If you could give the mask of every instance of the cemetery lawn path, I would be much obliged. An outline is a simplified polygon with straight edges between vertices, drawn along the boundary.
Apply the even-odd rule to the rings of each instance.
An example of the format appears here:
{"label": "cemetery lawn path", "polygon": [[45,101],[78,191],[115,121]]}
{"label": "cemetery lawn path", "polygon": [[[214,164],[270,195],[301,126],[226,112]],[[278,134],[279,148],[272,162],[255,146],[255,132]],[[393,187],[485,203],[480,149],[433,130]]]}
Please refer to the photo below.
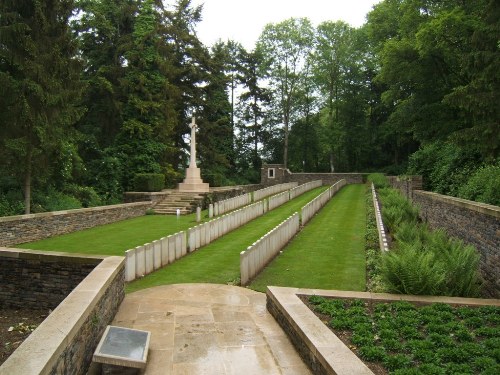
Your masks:
{"label": "cemetery lawn path", "polygon": [[303,229],[289,244],[280,255],[273,260],[256,278],[251,284],[250,288],[259,291],[265,292],[267,285],[319,289],[326,289],[364,291],[366,284],[365,241],[366,212],[365,201],[365,185],[347,185],[336,194],[330,201]]}
{"label": "cemetery lawn path", "polygon": [[126,291],[130,292],[160,285],[183,283],[211,283],[239,285],[240,272],[239,267],[240,252],[244,250],[250,245],[292,214],[299,211],[303,206],[326,189],[328,187],[320,187],[307,192],[294,199],[254,220],[238,229],[231,232],[210,244],[188,255],[165,267],[127,285]]}
{"label": "cemetery lawn path", "polygon": [[[50,251],[55,251],[93,255],[113,255],[124,256],[126,250],[130,249],[192,227],[196,225],[196,214],[180,216],[179,221],[175,215],[146,215],[92,228],[33,242],[16,245],[17,248]],[[202,221],[208,221],[208,211],[202,211]]]}

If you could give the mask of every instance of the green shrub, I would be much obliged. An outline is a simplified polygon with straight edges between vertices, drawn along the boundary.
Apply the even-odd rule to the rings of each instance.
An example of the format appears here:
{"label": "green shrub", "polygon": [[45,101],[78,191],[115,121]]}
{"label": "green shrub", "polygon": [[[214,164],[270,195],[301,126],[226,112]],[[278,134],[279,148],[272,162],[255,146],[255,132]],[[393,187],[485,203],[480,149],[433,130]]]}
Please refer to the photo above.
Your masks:
{"label": "green shrub", "polygon": [[496,165],[488,165],[480,168],[468,179],[466,184],[461,186],[458,191],[458,197],[466,199],[485,203],[500,206],[500,163]]}
{"label": "green shrub", "polygon": [[368,174],[367,180],[368,182],[373,183],[376,189],[384,188],[389,187],[389,183],[386,176],[380,173],[373,173],[369,175]]}
{"label": "green shrub", "polygon": [[164,188],[165,178],[163,174],[149,173],[141,173],[135,175],[133,181],[134,190],[139,191],[144,191],[149,192],[160,191]]}
{"label": "green shrub", "polygon": [[381,272],[390,292],[403,294],[426,295],[433,295],[441,289],[445,279],[445,274],[443,271],[443,265],[437,261],[435,256],[432,252],[422,251],[420,246],[408,244],[402,244],[399,249],[390,252],[383,257]]}
{"label": "green shrub", "polygon": [[32,211],[34,213],[38,212],[53,211],[57,211],[75,209],[82,208],[81,202],[77,198],[63,193],[52,188],[48,188],[48,189],[45,193],[41,192],[35,192],[33,196],[33,200]]}
{"label": "green shrub", "polygon": [[24,204],[21,199],[10,199],[6,196],[2,195],[0,195],[0,216],[7,216],[20,215],[24,213]]}
{"label": "green shrub", "polygon": [[69,195],[74,197],[80,201],[83,207],[93,207],[101,205],[102,201],[97,193],[92,187],[75,185],[76,184],[67,185],[64,189],[64,192]]}

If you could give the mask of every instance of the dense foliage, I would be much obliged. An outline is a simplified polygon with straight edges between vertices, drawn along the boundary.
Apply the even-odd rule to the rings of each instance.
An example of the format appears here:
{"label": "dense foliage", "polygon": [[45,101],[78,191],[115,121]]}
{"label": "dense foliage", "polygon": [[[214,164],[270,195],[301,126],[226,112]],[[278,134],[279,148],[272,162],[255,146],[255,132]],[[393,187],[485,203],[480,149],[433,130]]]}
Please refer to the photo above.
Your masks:
{"label": "dense foliage", "polygon": [[235,41],[219,42],[208,48],[196,36],[196,26],[203,16],[203,8],[191,5],[191,0],[46,0],[34,2],[7,0],[0,2],[0,215],[109,203],[120,201],[123,190],[132,189],[134,175],[144,173],[162,174],[170,188],[182,179],[187,160],[190,117],[195,113],[199,127],[199,161],[204,179],[213,185],[258,182],[262,162],[283,163],[293,171],[333,172],[380,170],[389,173],[421,173],[428,189],[499,205],[499,82],[500,62],[498,46],[500,8],[495,0],[462,1],[384,0],[373,7],[364,26],[356,29],[341,21],[326,21],[314,27],[308,19],[294,18],[265,26],[254,50],[248,51]]}
{"label": "dense foliage", "polygon": [[418,295],[438,295],[472,297],[480,296],[481,284],[479,273],[479,254],[475,248],[465,244],[460,240],[448,237],[443,230],[430,231],[426,224],[419,223],[418,210],[412,206],[410,202],[397,191],[391,188],[382,188],[377,190],[382,206],[382,216],[384,224],[388,227],[390,234],[394,241],[390,252],[381,257],[380,271],[388,292]]}

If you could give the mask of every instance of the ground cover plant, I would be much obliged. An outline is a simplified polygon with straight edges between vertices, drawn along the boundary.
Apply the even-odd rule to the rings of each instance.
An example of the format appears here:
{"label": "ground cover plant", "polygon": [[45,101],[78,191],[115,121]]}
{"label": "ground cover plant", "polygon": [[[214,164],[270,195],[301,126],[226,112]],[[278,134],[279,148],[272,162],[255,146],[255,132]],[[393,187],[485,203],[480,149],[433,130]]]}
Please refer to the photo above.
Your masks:
{"label": "ground cover plant", "polygon": [[[475,248],[456,239],[450,238],[441,230],[430,231],[426,224],[420,222],[417,209],[396,190],[388,187],[382,187],[377,190],[382,212],[382,217],[392,239],[391,251],[381,257],[379,270],[383,281],[388,291],[394,293],[420,295],[440,295],[474,297],[480,295],[481,287],[479,271],[479,255]],[[379,175],[377,179],[380,187],[381,179]]]}
{"label": "ground cover plant", "polygon": [[229,233],[208,245],[192,253],[161,269],[128,284],[126,290],[130,292],[160,285],[180,283],[217,283],[238,285],[240,275],[239,262],[240,252],[246,249],[251,244],[291,215],[326,189],[326,187],[321,187],[307,192],[275,209],[270,211],[240,228]]}
{"label": "ground cover plant", "polygon": [[364,185],[347,185],[336,194],[290,243],[250,284],[250,288],[264,292],[268,285],[309,288],[365,291],[366,285],[364,244],[365,214]]}
{"label": "ground cover plant", "polygon": [[311,296],[307,298],[309,305],[348,346],[377,373],[388,373],[401,375],[420,374],[500,374],[500,306],[473,307],[463,306],[453,306],[441,303],[436,303],[431,305],[417,306],[405,301],[389,303],[371,303],[359,300],[330,299],[318,296]]}
{"label": "ground cover plant", "polygon": [[[59,251],[73,253],[78,253],[102,255],[116,255],[123,256],[126,250],[130,249],[161,238],[177,232],[186,230],[196,225],[196,214],[183,215],[178,218],[174,215],[147,215],[118,222],[58,236],[53,237],[38,241],[17,245],[15,246],[18,248],[49,251]],[[202,221],[208,221],[207,211],[202,211]]]}

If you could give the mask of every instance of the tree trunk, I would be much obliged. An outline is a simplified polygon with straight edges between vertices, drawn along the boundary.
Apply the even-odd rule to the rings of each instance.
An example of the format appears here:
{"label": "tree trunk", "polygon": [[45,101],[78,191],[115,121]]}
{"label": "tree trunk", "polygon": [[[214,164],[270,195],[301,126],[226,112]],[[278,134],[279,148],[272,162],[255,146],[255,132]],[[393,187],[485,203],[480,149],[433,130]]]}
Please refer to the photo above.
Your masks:
{"label": "tree trunk", "polygon": [[31,169],[32,161],[32,152],[31,148],[29,148],[26,157],[26,163],[25,176],[24,185],[25,207],[25,214],[30,214],[31,212],[31,183],[32,167]]}
{"label": "tree trunk", "polygon": [[284,156],[283,158],[284,168],[287,169],[288,161],[288,118],[285,118],[284,134]]}

